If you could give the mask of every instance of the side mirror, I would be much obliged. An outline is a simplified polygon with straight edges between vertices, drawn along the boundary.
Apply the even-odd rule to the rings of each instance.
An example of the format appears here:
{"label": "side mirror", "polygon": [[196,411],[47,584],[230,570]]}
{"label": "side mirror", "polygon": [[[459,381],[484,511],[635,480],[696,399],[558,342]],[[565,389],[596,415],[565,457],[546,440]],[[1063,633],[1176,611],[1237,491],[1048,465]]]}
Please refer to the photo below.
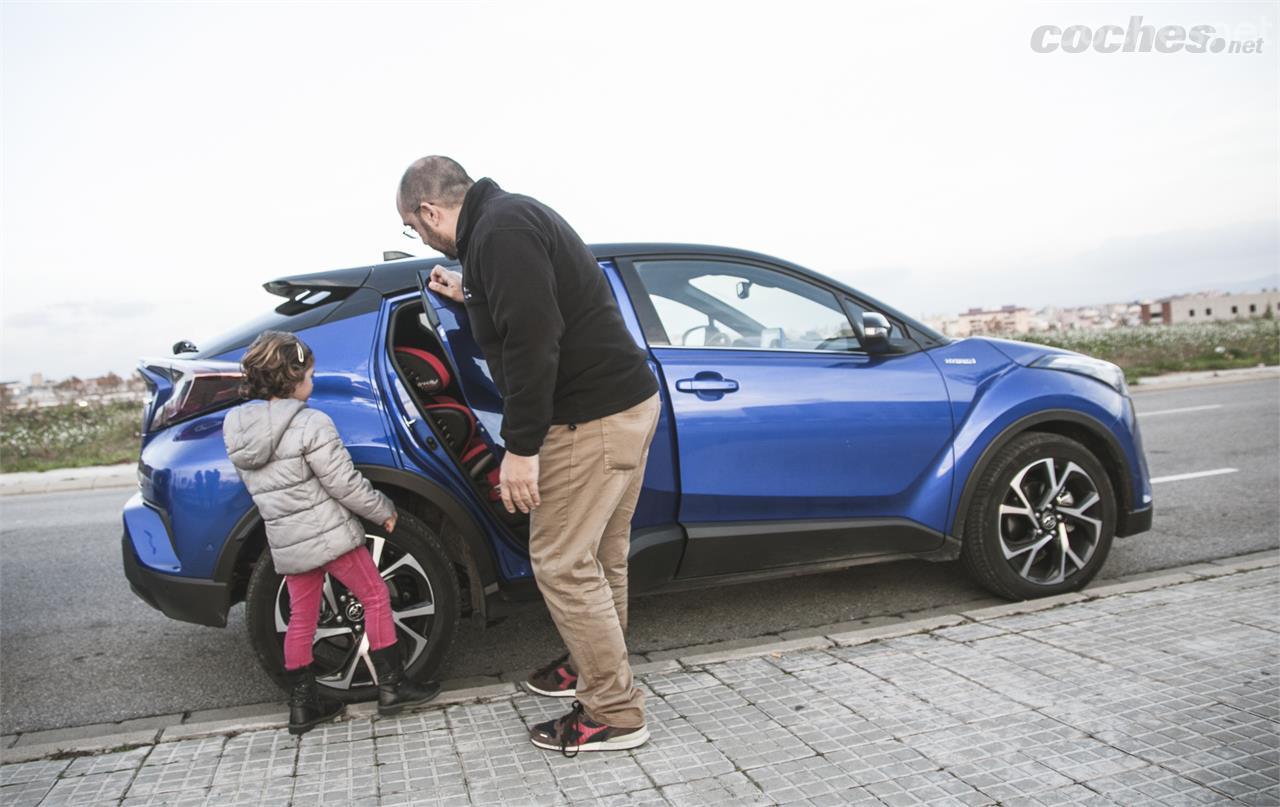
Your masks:
{"label": "side mirror", "polygon": [[884,353],[890,349],[889,338],[893,327],[886,318],[878,312],[865,312],[862,316],[862,335],[861,340],[863,348],[869,353]]}

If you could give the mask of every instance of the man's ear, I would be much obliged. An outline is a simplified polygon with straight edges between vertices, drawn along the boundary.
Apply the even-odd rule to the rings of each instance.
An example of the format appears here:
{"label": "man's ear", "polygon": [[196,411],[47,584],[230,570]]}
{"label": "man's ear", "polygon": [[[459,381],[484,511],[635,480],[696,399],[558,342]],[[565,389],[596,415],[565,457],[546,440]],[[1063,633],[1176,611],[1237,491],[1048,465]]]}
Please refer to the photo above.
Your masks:
{"label": "man's ear", "polygon": [[440,217],[440,209],[433,205],[425,201],[419,203],[418,209],[418,213],[424,222],[434,227],[439,223]]}

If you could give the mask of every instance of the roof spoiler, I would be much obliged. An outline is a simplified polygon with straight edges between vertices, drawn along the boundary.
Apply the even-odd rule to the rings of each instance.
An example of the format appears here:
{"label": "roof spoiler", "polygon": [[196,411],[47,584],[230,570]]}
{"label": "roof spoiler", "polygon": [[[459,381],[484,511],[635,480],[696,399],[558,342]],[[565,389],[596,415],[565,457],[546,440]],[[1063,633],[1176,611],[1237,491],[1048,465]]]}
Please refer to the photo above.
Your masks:
{"label": "roof spoiler", "polygon": [[344,291],[348,294],[352,291],[361,287],[372,272],[372,267],[366,266],[353,268],[290,276],[266,282],[262,287],[270,293],[281,297],[293,298],[303,292],[315,292],[327,290],[337,295],[337,291]]}

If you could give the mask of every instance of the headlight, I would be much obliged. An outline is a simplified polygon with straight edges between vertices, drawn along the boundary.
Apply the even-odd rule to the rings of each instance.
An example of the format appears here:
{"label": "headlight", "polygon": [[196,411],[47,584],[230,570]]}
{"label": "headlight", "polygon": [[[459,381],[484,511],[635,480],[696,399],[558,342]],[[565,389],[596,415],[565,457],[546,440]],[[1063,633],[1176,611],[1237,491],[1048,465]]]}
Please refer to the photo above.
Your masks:
{"label": "headlight", "polygon": [[1065,354],[1048,354],[1033,361],[1030,366],[1066,371],[1088,376],[1102,382],[1124,395],[1129,395],[1123,372],[1116,364],[1077,354],[1063,353]]}

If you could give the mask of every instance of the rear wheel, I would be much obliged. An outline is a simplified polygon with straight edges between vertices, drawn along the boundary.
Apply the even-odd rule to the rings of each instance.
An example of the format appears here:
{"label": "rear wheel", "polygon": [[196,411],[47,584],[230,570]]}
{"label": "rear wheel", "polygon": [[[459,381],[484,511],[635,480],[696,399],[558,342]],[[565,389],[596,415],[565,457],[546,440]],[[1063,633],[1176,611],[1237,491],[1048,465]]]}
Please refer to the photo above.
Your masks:
{"label": "rear wheel", "polygon": [[1017,436],[998,452],[984,472],[965,520],[962,555],[965,566],[980,584],[997,595],[1012,599],[1026,599],[1074,591],[1084,587],[1096,574],[1107,557],[1114,535],[1117,512],[1116,498],[1105,469],[1090,451],[1074,440],[1056,434],[1028,433]]}
{"label": "rear wheel", "polygon": [[[368,548],[383,579],[387,582],[397,637],[409,676],[422,681],[437,672],[455,637],[460,613],[459,587],[455,573],[437,535],[419,519],[401,507],[396,528],[392,535],[364,520]],[[319,621],[313,645],[317,683],[325,694],[351,703],[376,696],[371,659],[363,622],[363,608],[356,597],[326,573]],[[252,645],[265,671],[285,689],[283,644],[290,614],[290,599],[284,577],[275,572],[269,550],[262,553],[251,575],[246,594],[246,621]]]}

